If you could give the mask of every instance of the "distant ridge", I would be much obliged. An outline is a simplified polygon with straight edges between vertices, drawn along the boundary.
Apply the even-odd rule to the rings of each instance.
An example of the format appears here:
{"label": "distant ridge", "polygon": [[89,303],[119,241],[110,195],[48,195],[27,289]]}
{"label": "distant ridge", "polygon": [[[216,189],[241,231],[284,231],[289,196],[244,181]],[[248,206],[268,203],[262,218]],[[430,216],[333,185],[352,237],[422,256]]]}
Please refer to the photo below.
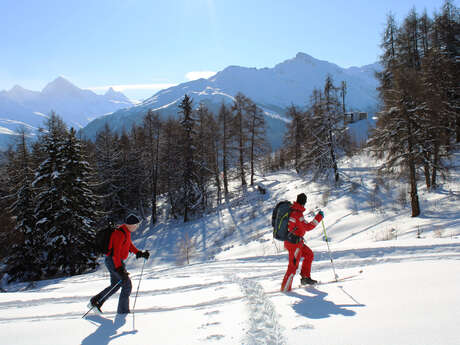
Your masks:
{"label": "distant ridge", "polygon": [[0,91],[0,149],[5,149],[15,135],[19,127],[27,127],[33,136],[38,127],[43,127],[44,121],[52,110],[62,117],[69,127],[82,128],[95,118],[102,115],[116,111],[122,108],[130,107],[134,105],[125,95],[110,88],[104,95],[98,95],[92,91],[79,88],[61,76],[48,83],[41,91],[30,91],[16,84],[8,91]]}
{"label": "distant ridge", "polygon": [[143,118],[149,109],[156,111],[164,118],[171,116],[177,116],[177,105],[186,93],[192,97],[195,107],[201,102],[206,104],[212,111],[217,112],[221,103],[231,103],[238,92],[242,92],[249,97],[266,112],[268,127],[268,136],[273,147],[280,147],[285,129],[285,123],[283,119],[287,107],[293,104],[302,107],[307,107],[313,88],[323,88],[326,76],[331,75],[336,85],[340,85],[343,80],[347,82],[347,96],[346,103],[347,109],[363,111],[373,113],[377,109],[378,99],[376,88],[379,85],[374,72],[380,70],[378,63],[361,67],[342,68],[335,64],[317,59],[305,53],[298,53],[294,58],[283,61],[272,68],[252,68],[237,66],[229,66],[208,79],[200,79],[184,83],[160,91],[136,106],[119,110],[109,115],[97,118],[86,126],[81,132],[88,138],[95,138],[96,134],[103,129],[106,123],[115,131],[129,130],[133,124],[140,124]]}

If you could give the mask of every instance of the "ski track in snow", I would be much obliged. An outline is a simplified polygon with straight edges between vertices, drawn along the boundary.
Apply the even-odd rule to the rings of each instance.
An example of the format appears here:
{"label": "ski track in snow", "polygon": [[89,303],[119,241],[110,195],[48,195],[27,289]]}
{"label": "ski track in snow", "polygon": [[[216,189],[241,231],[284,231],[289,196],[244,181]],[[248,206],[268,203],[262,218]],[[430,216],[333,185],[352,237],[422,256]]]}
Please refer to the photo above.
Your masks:
{"label": "ski track in snow", "polygon": [[[186,267],[186,274],[178,275],[184,268],[178,268],[171,271],[151,271],[146,274],[146,279],[167,279],[171,277],[185,278],[195,275],[200,275],[204,268],[207,273],[214,271],[218,274],[223,275],[224,279],[211,282],[207,281],[202,284],[179,285],[168,288],[163,288],[139,291],[139,297],[153,297],[157,296],[179,294],[213,288],[222,288],[227,284],[238,284],[243,295],[230,297],[216,296],[216,298],[184,305],[174,305],[169,307],[153,305],[149,307],[136,309],[136,313],[141,314],[168,311],[194,309],[213,306],[219,306],[237,301],[248,300],[250,329],[246,333],[248,345],[263,344],[275,345],[286,344],[282,334],[282,327],[278,324],[276,311],[269,297],[281,294],[278,290],[264,292],[263,286],[256,281],[281,281],[287,265],[286,253],[282,254],[218,261],[205,264],[197,264]],[[398,246],[377,248],[345,249],[332,251],[336,270],[354,269],[379,264],[427,260],[460,260],[460,243],[412,246]],[[30,300],[26,298],[27,294],[22,293],[20,299],[0,303],[0,309],[4,310],[5,317],[0,317],[0,323],[4,324],[17,321],[31,321],[81,318],[83,312],[71,312],[56,314],[49,314],[8,317],[8,309],[13,310],[44,306],[48,304],[79,304],[86,303],[92,295],[52,297],[39,298],[35,292]],[[313,269],[316,273],[328,271],[332,268],[327,251],[315,251]],[[36,288],[28,292],[42,291],[39,294],[47,294],[56,289],[51,284],[41,290]],[[85,280],[75,277],[74,284],[85,283]],[[104,315],[115,315],[115,310],[108,310]],[[95,278],[103,278],[95,272]],[[361,276],[354,279],[363,279]]]}
{"label": "ski track in snow", "polygon": [[281,327],[278,322],[278,318],[274,305],[265,294],[262,286],[253,280],[240,278],[232,274],[231,279],[240,286],[240,288],[248,302],[248,305],[250,313],[249,317],[250,323],[250,327],[247,333],[247,340],[244,344],[251,345],[285,345],[286,343],[281,331]]}

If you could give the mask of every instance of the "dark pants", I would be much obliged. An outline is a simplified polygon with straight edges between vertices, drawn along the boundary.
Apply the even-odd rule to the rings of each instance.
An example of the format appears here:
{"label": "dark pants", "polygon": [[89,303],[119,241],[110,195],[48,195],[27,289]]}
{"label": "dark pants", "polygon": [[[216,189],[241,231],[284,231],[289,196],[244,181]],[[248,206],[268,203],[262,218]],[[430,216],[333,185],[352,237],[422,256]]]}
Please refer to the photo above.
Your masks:
{"label": "dark pants", "polygon": [[[125,314],[130,312],[129,307],[129,297],[131,293],[132,289],[132,285],[131,281],[129,277],[114,288],[113,287],[122,279],[118,272],[116,272],[112,257],[108,255],[105,259],[105,264],[110,274],[111,285],[106,288],[94,297],[102,304],[111,296],[121,288],[122,288],[119,300],[118,306],[117,313],[121,314]],[[122,261],[122,266],[125,267],[124,263]]]}

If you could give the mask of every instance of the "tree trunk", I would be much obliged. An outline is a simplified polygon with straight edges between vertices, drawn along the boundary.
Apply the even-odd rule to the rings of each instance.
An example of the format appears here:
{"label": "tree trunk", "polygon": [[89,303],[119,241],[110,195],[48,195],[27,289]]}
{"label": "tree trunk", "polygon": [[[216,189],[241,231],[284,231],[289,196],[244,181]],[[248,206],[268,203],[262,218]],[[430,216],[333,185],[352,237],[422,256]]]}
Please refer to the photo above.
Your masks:
{"label": "tree trunk", "polygon": [[240,126],[239,145],[239,159],[241,179],[242,187],[245,187],[247,184],[245,177],[244,164],[244,148],[243,135],[242,130],[243,132],[242,124],[241,122]]}
{"label": "tree trunk", "polygon": [[436,141],[434,148],[434,152],[433,165],[431,176],[431,186],[433,189],[436,188],[436,183],[437,185],[436,179],[437,171],[437,167],[439,163],[439,145]]}
{"label": "tree trunk", "polygon": [[250,185],[253,186],[254,184],[254,174],[255,176],[254,169],[254,149],[255,133],[254,122],[253,120],[253,125],[251,143],[251,147],[250,160],[251,168]]}
{"label": "tree trunk", "polygon": [[408,133],[408,151],[409,149],[408,157],[408,161],[410,177],[410,185],[411,189],[410,193],[411,195],[411,199],[412,217],[416,217],[420,215],[420,208],[417,189],[417,182],[416,173],[415,160],[413,155],[413,151],[412,132],[411,125],[409,119],[407,119]]}
{"label": "tree trunk", "polygon": [[337,184],[339,180],[339,178],[338,167],[333,146],[333,144],[332,139],[333,141],[332,135],[332,131],[329,131],[329,141],[330,153],[334,171],[335,181]]}
{"label": "tree trunk", "polygon": [[424,165],[424,171],[426,186],[429,191],[431,188],[430,169],[428,162],[429,160],[429,153],[425,151],[424,154],[424,162],[423,167]]}

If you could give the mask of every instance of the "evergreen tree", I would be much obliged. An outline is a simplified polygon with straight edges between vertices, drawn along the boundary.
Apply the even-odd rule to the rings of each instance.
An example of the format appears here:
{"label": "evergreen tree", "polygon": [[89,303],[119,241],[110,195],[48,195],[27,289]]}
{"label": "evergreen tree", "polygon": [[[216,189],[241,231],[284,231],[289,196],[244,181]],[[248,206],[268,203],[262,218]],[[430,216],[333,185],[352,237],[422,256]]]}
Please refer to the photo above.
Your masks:
{"label": "evergreen tree", "polygon": [[180,169],[181,163],[182,148],[177,139],[183,135],[180,123],[176,120],[170,118],[165,123],[163,127],[163,134],[160,143],[160,160],[161,164],[160,175],[160,184],[167,195],[170,206],[170,213],[173,218],[177,218],[180,213],[180,190],[183,179],[182,169]]}
{"label": "evergreen tree", "polygon": [[8,175],[10,179],[13,202],[9,210],[15,218],[15,225],[14,229],[16,241],[10,250],[11,254],[6,261],[6,272],[8,273],[10,281],[22,280],[27,281],[40,279],[42,275],[41,271],[43,263],[40,256],[41,249],[43,246],[41,235],[35,228],[34,205],[35,193],[32,187],[33,175],[32,164],[25,130],[20,133],[20,140],[15,151],[10,157],[8,165]]}
{"label": "evergreen tree", "polygon": [[191,214],[203,200],[203,192],[199,187],[198,169],[196,165],[195,158],[197,154],[195,138],[196,134],[195,129],[195,118],[193,117],[192,104],[191,98],[186,94],[179,106],[181,116],[182,115],[180,123],[182,128],[182,135],[179,140],[182,154],[182,163],[181,165],[183,177],[181,198],[183,207],[184,217],[184,222],[188,221]]}
{"label": "evergreen tree", "polygon": [[40,262],[48,264],[39,266],[43,271],[43,276],[48,277],[57,274],[60,270],[58,258],[53,263],[53,257],[49,255],[50,248],[54,246],[62,246],[66,241],[65,236],[62,232],[61,224],[59,224],[56,218],[63,206],[63,200],[62,193],[59,182],[60,175],[63,169],[63,162],[60,155],[67,131],[64,123],[61,118],[52,112],[50,117],[46,123],[47,131],[42,131],[42,135],[39,140],[39,148],[43,159],[36,171],[34,180],[31,186],[37,189],[37,193],[34,216],[36,220],[35,228],[40,234],[40,238],[43,238],[43,249],[40,245],[36,252]]}
{"label": "evergreen tree", "polygon": [[159,165],[160,154],[159,149],[161,129],[162,125],[158,114],[156,114],[150,109],[144,119],[144,129],[146,133],[146,147],[145,145],[146,156],[145,160],[147,165],[146,170],[148,174],[149,190],[151,197],[151,211],[152,215],[151,220],[151,224],[154,225],[157,220],[157,202],[158,192],[159,170]]}
{"label": "evergreen tree", "polygon": [[301,159],[301,166],[314,170],[317,174],[332,171],[335,183],[339,183],[339,177],[338,158],[343,152],[343,147],[347,146],[349,138],[346,134],[346,129],[344,125],[344,116],[338,94],[339,89],[333,85],[332,77],[328,76],[325,82],[324,91],[314,90],[311,99],[311,105],[305,116],[306,123],[304,133],[305,149]]}
{"label": "evergreen tree", "polygon": [[119,215],[123,214],[123,202],[120,198],[120,188],[117,183],[117,182],[121,180],[119,177],[119,165],[121,154],[119,148],[119,144],[117,136],[111,132],[110,128],[106,125],[103,131],[98,133],[96,139],[96,173],[99,184],[96,190],[101,199],[101,206],[103,211],[108,219],[113,220],[119,219]]}
{"label": "evergreen tree", "polygon": [[55,186],[58,190],[61,197],[60,208],[54,216],[54,227],[48,231],[47,251],[49,263],[47,267],[48,277],[56,274],[73,275],[83,273],[89,269],[96,267],[96,261],[97,257],[94,248],[95,231],[94,227],[97,217],[97,207],[96,198],[89,184],[91,171],[90,167],[83,154],[83,149],[81,143],[76,137],[76,131],[72,128],[66,137],[57,155],[57,159],[62,165],[55,178]]}
{"label": "evergreen tree", "polygon": [[141,155],[142,157],[141,148],[135,146],[136,137],[135,136],[136,132],[132,131],[130,136],[127,132],[123,132],[120,138],[119,143],[120,154],[116,169],[119,173],[116,177],[116,184],[118,188],[119,197],[121,202],[121,212],[118,216],[118,219],[123,219],[126,215],[135,210],[141,211],[142,209],[141,195],[142,185],[144,182]]}

